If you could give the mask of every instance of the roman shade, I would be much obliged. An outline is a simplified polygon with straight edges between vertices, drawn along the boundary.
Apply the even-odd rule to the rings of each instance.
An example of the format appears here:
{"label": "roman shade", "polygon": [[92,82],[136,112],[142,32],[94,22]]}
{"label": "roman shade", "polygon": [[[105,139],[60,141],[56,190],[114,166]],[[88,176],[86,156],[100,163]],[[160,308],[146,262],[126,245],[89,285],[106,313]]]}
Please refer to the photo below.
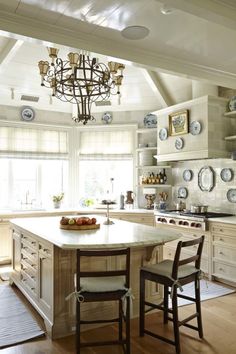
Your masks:
{"label": "roman shade", "polygon": [[41,128],[39,129],[20,127],[6,126],[2,126],[0,129],[0,157],[17,158],[15,157],[24,158],[37,158],[60,159],[67,158],[68,152],[68,132],[66,131],[50,129],[45,129]]}

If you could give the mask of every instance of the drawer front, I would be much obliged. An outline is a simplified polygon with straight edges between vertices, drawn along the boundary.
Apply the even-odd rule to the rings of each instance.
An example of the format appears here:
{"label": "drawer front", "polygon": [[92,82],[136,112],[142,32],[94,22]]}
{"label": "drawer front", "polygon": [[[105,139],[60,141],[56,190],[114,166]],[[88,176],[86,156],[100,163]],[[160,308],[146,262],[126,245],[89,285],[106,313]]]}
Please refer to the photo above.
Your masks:
{"label": "drawer front", "polygon": [[36,250],[31,248],[27,245],[27,246],[22,244],[21,251],[22,258],[28,259],[32,261],[33,263],[37,263],[37,259],[38,259],[37,255],[37,251]]}
{"label": "drawer front", "polygon": [[217,245],[214,245],[213,248],[213,257],[226,262],[232,262],[236,264],[236,249],[232,248],[228,248]]}
{"label": "drawer front", "polygon": [[[166,259],[172,259],[173,261],[175,254],[175,248],[171,248],[171,247],[164,246],[163,249],[163,258]],[[201,268],[203,272],[208,273],[209,271],[208,259],[203,257],[201,260]],[[182,252],[181,257],[182,259],[191,256],[191,252]]]}
{"label": "drawer front", "polygon": [[213,243],[217,242],[218,243],[222,244],[222,246],[225,245],[236,247],[236,236],[235,234],[235,238],[231,237],[224,236],[223,234],[221,235],[219,235],[213,234]]}
{"label": "drawer front", "polygon": [[37,241],[35,240],[31,237],[27,235],[22,234],[22,238],[21,239],[22,245],[27,246],[36,251],[37,251],[37,246],[38,248]]}
{"label": "drawer front", "polygon": [[32,295],[36,296],[37,294],[37,290],[36,281],[28,276],[23,270],[21,273],[21,282],[26,290]]}
{"label": "drawer front", "polygon": [[182,232],[183,236],[184,237],[190,240],[190,239],[194,239],[199,238],[202,236],[205,236],[204,241],[205,242],[207,242],[209,238],[209,232],[204,232],[206,231],[199,232],[201,231],[197,232],[196,231],[194,232]]}
{"label": "drawer front", "polygon": [[227,265],[223,263],[217,262],[213,262],[213,275],[216,276],[217,276],[230,281],[236,281],[236,266]]}
{"label": "drawer front", "polygon": [[234,237],[236,237],[236,227],[228,226],[224,224],[212,224],[210,227],[210,229],[212,233],[216,233],[220,235],[226,235]]}
{"label": "drawer front", "polygon": [[[172,247],[176,249],[177,247],[178,242],[181,240],[181,241],[185,241],[192,240],[192,238],[187,238],[182,236],[177,240],[176,240],[169,242],[168,243],[167,247]],[[204,243],[202,255],[206,257],[208,257],[209,251],[209,243],[204,241]],[[196,254],[197,249],[198,245],[195,245],[187,248],[188,251],[194,253],[192,254]]]}
{"label": "drawer front", "polygon": [[39,242],[39,250],[40,254],[45,256],[46,257],[52,257],[53,252],[53,248],[51,244],[49,243],[45,243]]}

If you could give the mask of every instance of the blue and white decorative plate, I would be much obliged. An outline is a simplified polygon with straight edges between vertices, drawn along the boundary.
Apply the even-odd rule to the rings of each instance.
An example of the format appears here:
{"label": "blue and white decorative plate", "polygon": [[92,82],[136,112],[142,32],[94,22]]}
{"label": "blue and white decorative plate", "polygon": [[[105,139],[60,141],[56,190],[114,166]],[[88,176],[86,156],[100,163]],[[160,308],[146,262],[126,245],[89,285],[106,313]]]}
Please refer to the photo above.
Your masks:
{"label": "blue and white decorative plate", "polygon": [[35,117],[35,112],[33,108],[29,106],[24,106],[21,110],[21,116],[22,120],[27,121],[32,121]]}
{"label": "blue and white decorative plate", "polygon": [[228,201],[232,203],[236,203],[236,189],[229,189],[227,193],[227,197]]}
{"label": "blue and white decorative plate", "polygon": [[105,112],[102,117],[103,118],[101,118],[104,123],[106,124],[110,124],[112,121],[112,113],[108,112]]}
{"label": "blue and white decorative plate", "polygon": [[198,121],[193,121],[192,123],[191,121],[190,128],[190,132],[192,135],[196,135],[200,134],[202,127],[201,128],[201,123]]}
{"label": "blue and white decorative plate", "polygon": [[166,128],[161,128],[159,131],[158,136],[159,134],[159,139],[162,141],[166,140],[168,136],[168,132]]}
{"label": "blue and white decorative plate", "polygon": [[233,96],[230,101],[229,104],[229,110],[232,111],[236,111],[236,96]]}
{"label": "blue and white decorative plate", "polygon": [[144,126],[148,128],[152,128],[157,127],[157,116],[153,114],[150,113],[146,115],[144,119]]}
{"label": "blue and white decorative plate", "polygon": [[184,181],[188,182],[192,180],[193,174],[192,170],[189,170],[187,169],[183,171],[183,177]]}
{"label": "blue and white decorative plate", "polygon": [[233,174],[233,170],[229,168],[225,168],[223,169],[222,169],[220,174],[222,181],[226,182],[230,182],[232,180],[234,175]]}
{"label": "blue and white decorative plate", "polygon": [[181,150],[183,148],[184,144],[184,140],[181,138],[177,138],[175,141],[175,147],[177,150]]}
{"label": "blue and white decorative plate", "polygon": [[178,189],[177,196],[179,198],[181,198],[186,199],[188,195],[188,191],[187,188],[183,187],[181,187]]}

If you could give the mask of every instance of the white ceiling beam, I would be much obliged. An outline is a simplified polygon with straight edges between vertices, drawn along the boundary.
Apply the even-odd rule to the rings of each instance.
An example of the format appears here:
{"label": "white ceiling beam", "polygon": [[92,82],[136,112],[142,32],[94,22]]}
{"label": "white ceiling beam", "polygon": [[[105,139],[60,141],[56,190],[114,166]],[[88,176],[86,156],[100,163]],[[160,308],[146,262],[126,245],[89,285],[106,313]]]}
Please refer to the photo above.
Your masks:
{"label": "white ceiling beam", "polygon": [[0,65],[6,64],[13,58],[20,47],[23,43],[23,42],[24,41],[11,38],[9,38],[6,44],[0,52]]}
{"label": "white ceiling beam", "polygon": [[149,84],[151,88],[157,97],[163,108],[173,105],[174,103],[171,99],[167,91],[164,87],[163,83],[161,83],[159,76],[156,72],[150,70],[144,69],[142,71],[145,78]]}
{"label": "white ceiling beam", "polygon": [[192,79],[201,80],[205,80],[217,85],[232,88],[236,88],[236,77],[235,73],[226,72],[222,70],[217,70],[216,68],[197,64],[175,58],[175,57],[149,51],[128,45],[125,45],[118,40],[110,40],[99,37],[92,33],[91,34],[77,31],[63,27],[44,23],[35,19],[32,19],[2,11],[0,11],[0,20],[1,26],[0,35],[17,39],[21,39],[44,45],[57,44],[64,45],[68,47],[79,48],[120,59],[123,59],[132,63],[138,64],[151,70],[157,70],[168,73],[186,77]]}
{"label": "white ceiling beam", "polygon": [[213,0],[165,0],[165,5],[171,8],[180,10],[206,20],[223,26],[231,29],[236,31],[236,7],[223,3]]}

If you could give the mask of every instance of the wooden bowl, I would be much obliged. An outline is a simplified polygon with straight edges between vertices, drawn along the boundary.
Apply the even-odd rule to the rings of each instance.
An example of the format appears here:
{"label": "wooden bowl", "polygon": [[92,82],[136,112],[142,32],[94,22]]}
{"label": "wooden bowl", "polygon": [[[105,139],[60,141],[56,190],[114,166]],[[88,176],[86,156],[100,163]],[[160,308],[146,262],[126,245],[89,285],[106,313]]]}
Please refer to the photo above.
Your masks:
{"label": "wooden bowl", "polygon": [[100,228],[100,224],[83,225],[71,224],[73,225],[67,224],[69,225],[61,225],[60,223],[60,228],[66,230],[89,230],[98,229]]}

